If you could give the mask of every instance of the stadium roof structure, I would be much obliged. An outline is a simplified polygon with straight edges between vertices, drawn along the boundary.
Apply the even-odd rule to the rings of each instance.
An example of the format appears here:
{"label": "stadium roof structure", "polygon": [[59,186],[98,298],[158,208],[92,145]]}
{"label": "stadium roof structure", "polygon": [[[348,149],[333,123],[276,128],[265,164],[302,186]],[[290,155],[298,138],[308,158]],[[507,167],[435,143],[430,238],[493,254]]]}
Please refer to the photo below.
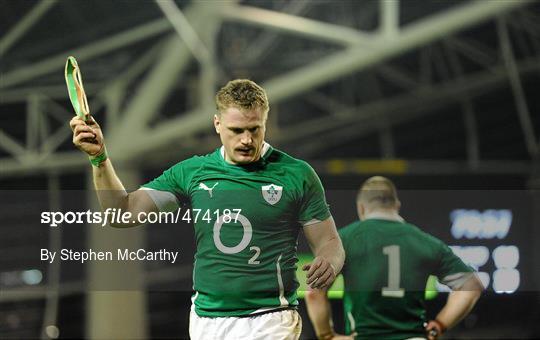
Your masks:
{"label": "stadium roof structure", "polygon": [[141,152],[150,155],[145,164],[182,159],[195,153],[205,153],[218,145],[211,126],[214,91],[231,78],[247,77],[260,83],[267,89],[271,103],[268,138],[275,145],[306,159],[355,158],[423,160],[427,171],[463,167],[471,171],[529,172],[539,157],[540,103],[535,91],[539,84],[540,56],[540,4],[525,0],[477,1],[189,1],[2,1],[0,10],[1,50],[0,89],[0,175],[5,177],[50,171],[80,171],[87,162],[71,144],[71,133],[66,123],[72,115],[63,77],[63,66],[67,55],[74,55],[80,63],[92,111],[106,129],[109,150],[116,162],[138,162]]}

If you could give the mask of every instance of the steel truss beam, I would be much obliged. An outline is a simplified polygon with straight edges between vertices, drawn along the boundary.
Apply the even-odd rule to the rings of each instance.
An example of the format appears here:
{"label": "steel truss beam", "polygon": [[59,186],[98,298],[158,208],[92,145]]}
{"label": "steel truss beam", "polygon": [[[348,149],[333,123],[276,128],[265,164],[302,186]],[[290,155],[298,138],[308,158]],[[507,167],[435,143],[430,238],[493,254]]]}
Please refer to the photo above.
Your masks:
{"label": "steel truss beam", "polygon": [[[250,66],[255,64],[261,60],[262,56],[266,54],[271,48],[275,43],[278,40],[279,36],[277,31],[267,31],[260,35],[255,41],[251,42],[248,48],[250,52],[242,61],[242,65]],[[299,16],[309,8],[311,3],[308,1],[294,1],[287,3],[281,11],[287,14]]]}
{"label": "steel truss beam", "polygon": [[397,35],[380,39],[375,45],[369,48],[354,47],[338,53],[299,69],[292,71],[285,75],[274,78],[264,84],[269,96],[274,103],[299,94],[346,75],[382,62],[387,59],[459,31],[497,15],[526,4],[528,0],[520,1],[510,0],[512,1],[476,1],[442,13],[433,15],[416,23],[403,27]]}
{"label": "steel truss beam", "polygon": [[37,22],[57,3],[57,0],[42,0],[34,6],[22,19],[18,21],[16,25],[0,39],[0,55],[4,55],[16,42],[20,38]]}
{"label": "steel truss beam", "polygon": [[189,49],[194,57],[202,64],[210,58],[210,53],[182,12],[172,0],[156,0],[156,3],[160,8],[175,30]]}
{"label": "steel truss beam", "polygon": [[[476,1],[441,14],[434,15],[417,23],[403,28],[395,38],[385,37],[369,49],[361,48],[350,48],[307,66],[272,79],[263,84],[272,103],[277,103],[290,97],[310,90],[322,84],[372,65],[380,63],[386,59],[458,31],[484,20],[527,3],[528,1]],[[195,110],[194,112],[158,125],[153,129],[142,134],[145,138],[137,139],[138,146],[144,150],[165,147],[186,134],[195,134],[202,130],[208,130],[211,126],[209,112]],[[121,156],[127,159],[135,157],[139,149],[132,144],[122,148]],[[239,5],[236,9],[225,10],[225,16],[230,18],[230,12],[238,12],[242,9]],[[314,37],[316,32],[320,30],[311,30]],[[324,38],[324,33],[319,32],[320,37]]]}
{"label": "steel truss beam", "polygon": [[387,0],[385,1],[379,1],[380,7],[380,20],[381,24],[380,29],[380,33],[383,35],[391,38],[397,35],[399,31],[399,14],[400,0]]}
{"label": "steel truss beam", "polygon": [[82,47],[75,48],[63,52],[39,62],[25,66],[3,74],[0,80],[0,89],[5,89],[53,72],[62,70],[65,64],[66,56],[71,55],[76,55],[79,62],[103,55],[112,51],[151,37],[171,30],[169,22],[165,19],[158,19],[156,20],[125,31]]}
{"label": "steel truss beam", "polygon": [[497,32],[499,36],[503,58],[506,66],[511,87],[515,100],[518,114],[527,149],[532,159],[538,159],[540,156],[540,147],[536,140],[534,129],[521,81],[512,46],[510,40],[508,30],[505,19],[501,18],[497,18]]}
{"label": "steel truss beam", "polygon": [[[170,38],[165,49],[148,75],[138,88],[136,94],[127,106],[121,122],[112,130],[109,137],[111,154],[116,150],[123,150],[117,153],[119,159],[128,159],[136,157],[140,153],[132,147],[132,135],[136,134],[148,143],[152,143],[152,137],[148,137],[153,132],[148,128],[148,124],[157,114],[167,98],[171,93],[178,78],[190,60],[190,52],[186,45],[176,35]],[[216,8],[231,6],[230,2],[225,2],[218,6],[214,3],[198,2],[187,10],[186,17],[200,35],[208,40],[208,44],[213,52],[213,40],[220,23]],[[200,111],[208,107],[209,94],[213,96],[215,84],[215,69],[209,55],[204,57],[201,66],[201,78],[203,85],[200,91],[205,103],[200,105]],[[208,122],[211,117],[211,112],[207,112],[204,117]]]}
{"label": "steel truss beam", "polygon": [[[50,98],[45,94],[52,88],[33,88],[22,90],[14,90],[11,99],[17,101],[26,100],[28,104],[26,133],[27,139],[25,145],[19,143],[0,129],[0,147],[14,156],[10,159],[2,159],[3,166],[0,171],[0,175],[12,175],[17,172],[26,173],[31,173],[37,170],[48,171],[54,168],[66,172],[78,169],[87,162],[78,151],[66,152],[57,152],[57,148],[64,142],[71,137],[71,133],[66,124],[72,117],[72,113],[67,111],[65,107],[55,102],[52,98],[59,98],[66,99],[66,89],[63,85],[51,89],[63,93],[63,96]],[[110,84],[101,86],[94,84],[85,84],[85,88],[90,100],[90,106],[93,113],[99,111],[104,104],[108,104],[107,122],[112,125],[117,117],[118,106],[115,111],[113,103],[117,103],[123,99],[126,88],[132,80],[142,73],[153,63],[155,58],[163,49],[164,42],[159,41],[122,73],[118,74]],[[52,134],[48,126],[49,116],[62,123],[62,127]],[[53,109],[44,110],[46,106]],[[3,97],[7,93],[3,92]]]}
{"label": "steel truss beam", "polygon": [[[479,140],[474,107],[472,100],[469,96],[465,95],[460,101],[463,112],[463,117],[467,140],[467,156],[470,168],[477,168],[480,159]],[[450,48],[447,41],[444,47],[449,60],[449,66],[455,76],[459,79],[463,79],[464,75],[463,68],[454,50]]]}
{"label": "steel truss beam", "polygon": [[[388,123],[393,125],[428,114],[433,114],[435,109],[451,102],[459,101],[461,96],[465,94],[471,97],[488,91],[504,84],[507,79],[507,75],[505,67],[501,65],[489,70],[466,76],[460,79],[454,80],[428,87],[421,87],[411,93],[397,96],[393,98],[387,98],[355,108],[351,108],[332,116],[315,119],[306,123],[281,130],[281,134],[274,140],[280,144],[292,144],[301,139],[313,141],[302,145],[303,155],[312,156],[323,150],[366,135],[376,130],[379,124],[377,117],[385,114],[388,118]],[[519,62],[517,68],[521,74],[537,72],[540,68],[537,58],[532,58]]]}
{"label": "steel truss beam", "polygon": [[[348,46],[345,50],[288,73],[271,79],[263,84],[273,104],[308,91],[341,77],[377,64],[405,52],[422,46],[530,2],[529,0],[476,1],[436,14],[404,27],[399,27],[396,3],[385,4],[382,8],[382,25],[378,34],[372,35],[336,26],[270,11],[240,6],[230,7],[230,3],[219,3],[223,5],[202,11],[215,17],[268,27],[276,31],[286,31],[304,35],[316,40],[329,41],[328,29],[341,33],[342,45]],[[107,132],[112,154],[119,160],[135,160],[140,153],[167,147],[179,139],[185,140],[196,134],[211,129],[211,109],[209,99],[214,90],[216,69],[203,62],[201,74],[203,78],[200,85],[201,103],[205,103],[178,118],[159,123],[152,129],[147,125],[156,115],[174,84],[173,80],[182,70],[181,66],[166,74],[164,66],[156,65],[139,88],[139,94],[147,100],[136,98],[127,105],[126,114],[118,118],[120,128]],[[97,56],[139,40],[170,30],[170,23],[165,19],[160,19],[73,51],[82,60]],[[5,74],[0,85],[0,89],[20,84],[34,77],[57,70],[63,64],[65,53],[32,65]],[[202,38],[212,40],[221,21],[207,33],[196,25],[209,22],[200,16],[193,18],[187,15],[188,20]],[[405,87],[415,81],[405,73],[383,67],[382,73],[401,82]],[[176,56],[186,54],[187,47],[174,44],[172,37],[167,52],[173,51]],[[165,64],[175,67],[182,63],[172,64],[172,55],[162,56],[160,61],[169,60]],[[158,83],[159,74],[170,80],[165,85]],[[260,21],[254,22],[246,13],[260,15]],[[290,20],[291,25],[278,22],[274,18]],[[203,6],[204,2],[195,2],[189,9]],[[18,164],[24,169],[31,169],[30,163]],[[109,101],[118,110],[118,99]],[[358,118],[353,111],[347,120]],[[477,50],[462,48],[473,55]],[[415,100],[412,96],[401,98],[406,101]],[[283,130],[294,135],[299,131]],[[369,41],[371,45],[367,50],[364,46]],[[213,48],[209,47],[211,55],[215,56]],[[66,159],[67,164],[73,164],[71,159]],[[46,168],[54,165],[44,162]],[[292,137],[285,135],[283,142]],[[9,139],[3,138],[4,142],[10,143]],[[10,165],[12,170],[18,167]],[[114,93],[122,94],[120,90]]]}
{"label": "steel truss beam", "polygon": [[304,18],[296,16],[258,8],[246,6],[237,6],[228,8],[221,13],[225,20],[229,20],[267,28],[278,31],[285,32],[313,39],[337,44],[345,46],[356,46],[374,43],[374,37],[372,34],[364,33],[354,29]]}
{"label": "steel truss beam", "polygon": [[[0,105],[16,103],[25,102],[30,95],[39,94],[47,97],[51,99],[64,100],[68,100],[66,93],[67,93],[65,84],[60,85],[36,86],[21,87],[16,89],[1,90]],[[85,82],[84,85],[85,91],[88,96],[92,96],[106,85],[102,83],[90,82]]]}

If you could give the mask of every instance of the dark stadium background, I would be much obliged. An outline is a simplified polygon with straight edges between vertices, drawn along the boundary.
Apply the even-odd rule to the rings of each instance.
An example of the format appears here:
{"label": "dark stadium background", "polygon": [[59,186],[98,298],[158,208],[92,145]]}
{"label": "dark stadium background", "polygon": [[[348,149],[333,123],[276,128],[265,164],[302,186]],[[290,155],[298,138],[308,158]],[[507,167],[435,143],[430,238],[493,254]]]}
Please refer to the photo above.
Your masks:
{"label": "dark stadium background", "polygon": [[[94,328],[108,333],[97,316],[142,309],[143,323],[135,325],[141,338],[186,338],[191,292],[191,265],[194,251],[193,230],[189,225],[155,225],[101,237],[144,243],[150,249],[171,248],[180,250],[180,264],[145,264],[126,286],[110,286],[108,290],[133,289],[143,282],[144,303],[130,301],[123,305],[110,305],[103,309],[89,309],[90,294],[104,277],[92,273],[90,266],[62,264],[57,278],[56,268],[39,261],[39,248],[58,242],[64,247],[83,248],[100,243],[96,227],[75,225],[50,228],[39,223],[39,213],[51,210],[82,211],[95,206],[86,159],[72,147],[68,121],[72,112],[62,76],[65,58],[72,53],[79,61],[92,111],[104,128],[112,159],[127,187],[133,190],[169,166],[193,154],[206,153],[220,145],[210,126],[213,112],[212,92],[231,78],[247,77],[261,83],[269,92],[271,106],[267,138],[271,144],[312,164],[322,179],[336,224],[341,227],[356,219],[354,200],[359,185],[370,176],[380,174],[393,179],[401,193],[403,217],[451,245],[482,245],[492,250],[499,245],[516,245],[519,249],[520,287],[512,294],[497,294],[490,285],[474,310],[447,338],[538,338],[540,334],[540,151],[540,24],[540,5],[534,1],[324,1],[238,1],[240,7],[251,12],[230,10],[221,2],[176,1],[177,8],[184,13],[210,53],[210,60],[190,50],[154,1],[0,1],[0,337],[5,339],[50,338],[59,330],[59,338],[90,338]],[[454,239],[450,233],[450,211],[458,209],[510,209],[514,217],[506,239]],[[343,319],[341,300],[332,300],[336,329],[342,329]],[[445,293],[427,303],[432,318],[445,301]],[[302,300],[303,338],[314,337]],[[396,48],[393,34],[403,34],[404,45]],[[397,4],[398,26],[392,25],[393,4]],[[130,325],[129,320],[118,321],[110,330]],[[308,252],[301,234],[299,251]],[[133,272],[111,274],[130,277]],[[485,270],[494,271],[491,261]],[[158,69],[166,63],[171,69]],[[324,60],[311,69],[310,64]]]}

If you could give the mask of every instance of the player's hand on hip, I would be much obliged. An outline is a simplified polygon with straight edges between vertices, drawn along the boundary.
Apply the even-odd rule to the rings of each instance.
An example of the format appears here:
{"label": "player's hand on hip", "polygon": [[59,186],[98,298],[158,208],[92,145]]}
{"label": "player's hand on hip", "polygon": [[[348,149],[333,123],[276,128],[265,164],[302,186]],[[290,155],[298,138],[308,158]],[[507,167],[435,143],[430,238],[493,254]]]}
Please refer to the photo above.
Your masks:
{"label": "player's hand on hip", "polygon": [[91,156],[96,156],[104,152],[104,139],[102,131],[99,125],[91,115],[88,115],[86,121],[77,116],[71,119],[70,126],[73,132],[73,136],[72,140],[74,145],[80,150]]}
{"label": "player's hand on hip", "polygon": [[430,320],[425,326],[426,333],[428,340],[434,340],[438,339],[442,335],[445,330],[445,327],[439,321],[435,320]]}
{"label": "player's hand on hip", "polygon": [[315,288],[319,289],[328,288],[332,284],[336,277],[336,272],[333,266],[326,258],[318,256],[314,258],[312,262],[303,266],[302,269],[307,272],[307,278],[306,282],[309,287],[314,289]]}

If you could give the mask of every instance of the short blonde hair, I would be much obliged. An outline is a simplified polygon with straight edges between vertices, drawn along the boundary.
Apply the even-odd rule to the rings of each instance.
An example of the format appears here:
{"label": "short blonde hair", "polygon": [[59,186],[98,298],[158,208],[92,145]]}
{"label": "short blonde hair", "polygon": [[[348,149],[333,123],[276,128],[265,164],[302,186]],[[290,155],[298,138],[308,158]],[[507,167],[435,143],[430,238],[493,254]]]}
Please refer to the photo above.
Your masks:
{"label": "short blonde hair", "polygon": [[399,202],[396,187],[390,179],[382,176],[375,176],[366,180],[362,185],[357,196],[357,200],[371,206],[375,206],[383,208],[394,208],[398,206]]}
{"label": "short blonde hair", "polygon": [[225,86],[220,89],[215,96],[216,106],[219,113],[224,111],[231,107],[233,107],[244,110],[262,109],[266,116],[269,110],[269,105],[267,95],[264,89],[254,82],[247,79],[237,79],[228,82]]}

